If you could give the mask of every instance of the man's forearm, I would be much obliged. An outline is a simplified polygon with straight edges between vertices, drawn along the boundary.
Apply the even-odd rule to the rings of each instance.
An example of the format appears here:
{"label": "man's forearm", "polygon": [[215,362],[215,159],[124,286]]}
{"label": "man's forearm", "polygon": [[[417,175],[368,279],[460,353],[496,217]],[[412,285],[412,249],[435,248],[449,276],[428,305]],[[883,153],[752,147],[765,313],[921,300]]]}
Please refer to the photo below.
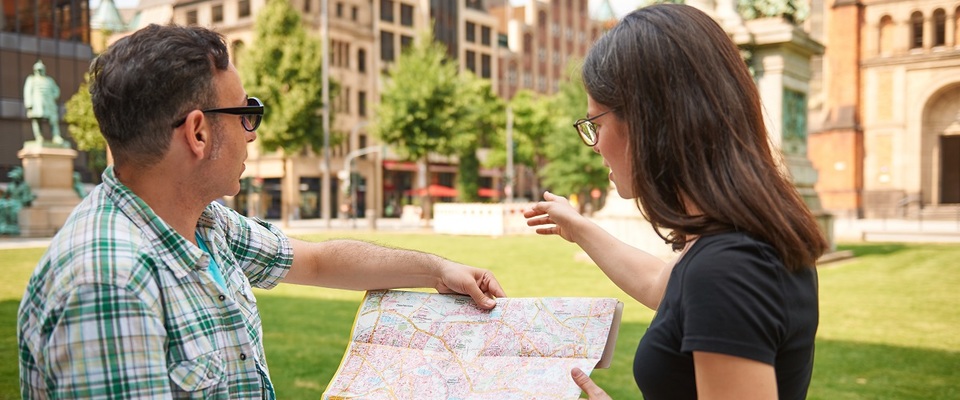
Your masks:
{"label": "man's forearm", "polygon": [[356,240],[334,240],[317,243],[312,243],[291,239],[294,255],[293,265],[283,282],[344,289],[363,290],[414,287],[438,287],[443,259],[434,255],[411,250],[395,249]]}

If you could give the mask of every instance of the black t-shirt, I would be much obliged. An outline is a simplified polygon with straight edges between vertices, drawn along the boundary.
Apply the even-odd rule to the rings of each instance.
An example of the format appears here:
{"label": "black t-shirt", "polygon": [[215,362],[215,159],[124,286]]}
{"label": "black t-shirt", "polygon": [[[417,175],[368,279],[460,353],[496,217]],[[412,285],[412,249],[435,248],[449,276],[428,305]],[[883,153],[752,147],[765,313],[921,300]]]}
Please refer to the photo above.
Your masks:
{"label": "black t-shirt", "polygon": [[742,233],[724,233],[702,237],[696,241],[672,271],[657,313],[639,344],[634,361],[634,376],[645,399],[697,399],[693,359],[693,351],[715,352],[763,362],[774,366],[780,400],[805,399],[813,368],[814,342],[819,317],[816,270],[810,267],[794,274],[786,269],[773,247]]}

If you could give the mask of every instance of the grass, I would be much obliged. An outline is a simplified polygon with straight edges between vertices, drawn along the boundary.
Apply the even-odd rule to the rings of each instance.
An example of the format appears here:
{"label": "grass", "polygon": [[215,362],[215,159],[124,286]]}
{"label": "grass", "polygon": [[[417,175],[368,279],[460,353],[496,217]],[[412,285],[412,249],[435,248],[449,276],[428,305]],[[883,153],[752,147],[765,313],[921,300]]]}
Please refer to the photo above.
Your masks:
{"label": "grass", "polygon": [[[960,317],[957,291],[960,286],[960,246],[881,244],[853,244],[840,247],[855,251],[856,259],[820,267],[821,322],[818,337],[815,369],[809,399],[960,399]],[[635,348],[653,313],[625,296],[590,263],[579,259],[577,247],[556,238],[518,236],[497,238],[455,236],[346,233],[336,237],[352,237],[392,246],[415,248],[493,270],[511,297],[559,296],[618,297],[626,304],[613,367],[593,372],[593,378],[615,398],[639,398],[632,376],[632,361]],[[339,365],[362,293],[284,285],[273,290],[256,292],[264,323],[265,342],[271,373],[281,398],[317,399]],[[42,249],[0,250],[6,277],[0,286],[0,358],[9,361],[0,365],[0,399],[18,398],[16,330],[15,325],[19,297]],[[304,237],[315,241],[335,236],[317,235]]]}

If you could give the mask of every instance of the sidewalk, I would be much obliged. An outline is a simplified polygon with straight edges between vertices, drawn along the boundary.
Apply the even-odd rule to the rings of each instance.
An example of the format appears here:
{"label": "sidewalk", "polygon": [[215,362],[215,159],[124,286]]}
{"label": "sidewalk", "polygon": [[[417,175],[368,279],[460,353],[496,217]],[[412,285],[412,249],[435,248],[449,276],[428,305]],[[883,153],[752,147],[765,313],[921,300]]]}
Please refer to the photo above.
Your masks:
{"label": "sidewalk", "polygon": [[[839,242],[916,242],[939,243],[960,243],[960,221],[874,220],[837,218],[834,222],[834,239]],[[321,219],[290,220],[287,228],[281,228],[286,234],[299,235],[322,232],[374,231],[368,219],[345,219],[335,218],[330,220],[329,226]],[[432,227],[418,222],[403,221],[398,218],[378,218],[375,222],[375,232],[390,233],[401,232],[419,234],[433,234]],[[0,237],[0,249],[47,247],[51,238],[34,238]],[[266,220],[275,225],[280,226],[280,220]]]}
{"label": "sidewalk", "polygon": [[[366,219],[343,219],[335,218],[330,220],[329,228],[323,219],[316,219],[294,220],[289,221],[289,227],[283,228],[280,220],[265,220],[279,227],[288,235],[299,235],[323,232],[340,232],[363,231],[368,232],[373,230],[370,226],[370,221]],[[378,218],[375,222],[377,232],[388,233],[405,232],[422,234],[434,233],[429,225],[424,226],[420,223],[414,223],[402,221],[398,218]],[[48,246],[51,238],[0,237],[0,250],[5,249],[43,247]]]}

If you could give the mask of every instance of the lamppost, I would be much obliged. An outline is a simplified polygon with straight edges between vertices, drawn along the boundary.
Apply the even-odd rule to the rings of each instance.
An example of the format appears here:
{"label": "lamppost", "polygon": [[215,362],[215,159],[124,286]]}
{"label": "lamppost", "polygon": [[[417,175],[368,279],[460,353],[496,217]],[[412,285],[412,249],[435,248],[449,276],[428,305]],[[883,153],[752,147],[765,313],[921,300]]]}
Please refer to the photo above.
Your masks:
{"label": "lamppost", "polygon": [[321,184],[321,214],[327,228],[331,228],[331,219],[330,206],[331,202],[330,183],[330,130],[329,77],[329,37],[328,0],[321,0],[322,60],[322,100],[323,104],[322,113],[323,145],[323,164],[321,168],[322,177]]}

